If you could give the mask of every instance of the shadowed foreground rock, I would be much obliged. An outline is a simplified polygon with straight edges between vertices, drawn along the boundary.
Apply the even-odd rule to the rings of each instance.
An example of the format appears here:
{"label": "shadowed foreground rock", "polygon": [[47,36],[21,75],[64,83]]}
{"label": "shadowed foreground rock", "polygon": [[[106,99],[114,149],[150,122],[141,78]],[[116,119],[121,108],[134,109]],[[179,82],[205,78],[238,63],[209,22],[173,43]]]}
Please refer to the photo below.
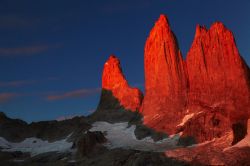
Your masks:
{"label": "shadowed foreground rock", "polygon": [[83,156],[87,156],[93,151],[95,147],[99,144],[105,143],[107,140],[104,136],[102,132],[97,131],[93,132],[87,131],[88,132],[78,139],[78,141],[76,147],[79,155],[83,157]]}
{"label": "shadowed foreground rock", "polygon": [[[93,156],[80,158],[80,159],[70,157],[72,156],[68,153],[61,154],[57,153],[47,153],[36,156],[23,161],[22,160],[14,162],[10,160],[1,160],[1,166],[35,166],[39,165],[46,166],[189,166],[186,162],[175,160],[176,159],[166,157],[163,153],[144,152],[140,151],[120,149],[115,149],[109,150],[105,150],[99,151]],[[13,159],[12,157],[7,159]],[[1,152],[0,155],[1,158]]]}
{"label": "shadowed foreground rock", "polygon": [[233,139],[233,134],[231,131],[230,133],[226,133],[223,137],[214,139],[213,141],[210,141],[202,144],[196,145],[191,146],[191,147],[175,149],[176,150],[170,150],[165,152],[166,156],[175,158],[175,159],[184,161],[190,164],[191,165],[202,165],[200,166],[207,165],[215,165],[236,166],[240,165],[239,166],[243,165],[246,166],[250,164],[250,148],[249,146],[237,147],[231,147],[231,143]]}
{"label": "shadowed foreground rock", "polygon": [[85,117],[75,117],[71,119],[60,121],[49,121],[33,122],[30,124],[18,119],[12,119],[7,117],[4,113],[0,113],[0,137],[4,137],[7,140],[13,142],[20,142],[24,140],[26,138],[34,137],[39,138],[43,140],[47,140],[51,142],[58,140],[63,139],[70,135],[71,135],[70,140],[73,140],[78,137],[78,134],[85,131],[91,127],[91,125],[87,123],[87,121]]}
{"label": "shadowed foreground rock", "polygon": [[187,163],[170,158],[168,158],[161,153],[147,152],[138,151],[134,150],[114,149],[98,155],[92,158],[87,159],[82,161],[82,165],[91,166],[181,166],[188,165]]}

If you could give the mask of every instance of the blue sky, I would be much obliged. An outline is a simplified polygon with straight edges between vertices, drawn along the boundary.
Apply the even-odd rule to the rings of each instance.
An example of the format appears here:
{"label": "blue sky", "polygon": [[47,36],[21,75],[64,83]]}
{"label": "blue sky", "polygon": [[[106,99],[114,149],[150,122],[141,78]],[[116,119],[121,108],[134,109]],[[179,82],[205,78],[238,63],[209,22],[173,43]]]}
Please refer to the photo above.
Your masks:
{"label": "blue sky", "polygon": [[86,115],[92,112],[96,108],[99,101],[103,64],[110,54],[115,54],[121,61],[124,73],[130,84],[138,86],[143,89],[144,80],[143,63],[143,52],[145,42],[150,30],[161,13],[166,14],[176,35],[184,58],[191,45],[194,35],[196,25],[200,24],[209,27],[214,21],[221,21],[234,33],[240,53],[249,65],[250,61],[250,50],[249,46],[250,40],[250,1],[246,0],[237,1],[231,0],[211,0],[207,1],[197,0],[123,0],[76,0],[72,1],[64,0],[42,0],[38,1],[30,0],[0,0],[0,105],[0,110],[13,118],[20,118],[29,122],[34,121],[56,119],[60,117],[75,115]]}

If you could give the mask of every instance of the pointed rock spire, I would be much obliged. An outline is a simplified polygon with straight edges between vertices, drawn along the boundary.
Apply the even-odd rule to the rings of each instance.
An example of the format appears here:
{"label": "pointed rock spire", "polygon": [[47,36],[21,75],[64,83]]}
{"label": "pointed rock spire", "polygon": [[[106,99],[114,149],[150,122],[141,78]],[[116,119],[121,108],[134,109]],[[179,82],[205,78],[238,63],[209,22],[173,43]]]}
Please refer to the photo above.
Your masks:
{"label": "pointed rock spire", "polygon": [[[185,106],[186,102],[187,79],[186,72],[186,68],[180,51],[178,45],[176,38],[174,34],[171,30],[170,25],[165,15],[161,15],[160,17],[151,31],[145,45],[144,59],[145,77],[145,97],[143,103],[142,112],[144,116],[144,123],[149,126],[153,126],[161,131],[164,127],[170,134],[174,129],[172,125],[179,122],[179,117],[178,114],[182,114],[182,111]],[[162,119],[167,122],[162,126],[158,126],[159,119]],[[157,118],[153,116],[157,114]]]}
{"label": "pointed rock spire", "polygon": [[[126,109],[133,111],[139,110],[142,100],[143,96],[141,91],[140,90],[136,88],[132,88],[128,85],[127,81],[124,76],[121,68],[119,59],[117,58],[113,55],[112,54],[106,62],[104,66],[102,78],[102,89],[105,90],[112,92],[113,97],[115,97],[119,101],[121,106],[122,106]],[[100,98],[102,99],[100,100],[106,100],[104,99]]]}
{"label": "pointed rock spire", "polygon": [[197,38],[203,34],[207,32],[207,30],[205,26],[197,25],[196,27],[195,38]]}
{"label": "pointed rock spire", "polygon": [[[182,132],[182,137],[192,138],[197,142],[201,142],[225,135],[228,131],[233,131],[234,136],[233,144],[242,139],[246,134],[247,119],[250,117],[250,72],[249,68],[240,55],[236,45],[234,37],[231,31],[226,28],[222,23],[216,22],[208,30],[203,26],[197,25],[194,39],[191,47],[188,53],[186,63],[183,59],[175,36],[165,15],[161,15],[152,29],[145,45],[144,56],[145,84],[145,96],[141,107],[142,97],[142,93],[137,89],[129,86],[122,72],[119,60],[114,56],[110,57],[104,66],[102,81],[102,88],[112,93],[116,100],[108,100],[109,96],[102,92],[100,107],[107,107],[115,110],[120,109],[120,105],[127,109],[134,111],[139,109],[143,116],[143,122],[148,126],[159,131],[163,131],[169,134],[177,132]],[[119,100],[118,107],[114,107],[113,101]]]}
{"label": "pointed rock spire", "polygon": [[102,78],[102,88],[109,90],[115,89],[115,88],[124,86],[128,86],[128,84],[124,76],[121,68],[119,59],[113,55],[111,55],[105,63],[104,66]]}
{"label": "pointed rock spire", "polygon": [[[208,127],[211,122],[202,123],[206,125],[200,127],[200,131],[204,130],[203,138],[199,135],[199,139],[208,139],[207,135],[214,133],[211,138],[216,137],[216,133],[220,135],[225,132],[233,126],[240,126],[244,127],[249,116],[250,110],[250,94],[249,73],[247,65],[241,57],[237,48],[234,37],[231,31],[226,28],[222,23],[216,22],[207,30],[199,28],[196,29],[196,34],[190,50],[187,55],[187,65],[189,81],[188,106],[190,110],[201,110],[200,107],[205,112],[212,114],[214,117],[220,115],[220,119],[217,119],[220,123],[215,126]],[[234,140],[240,140],[247,133],[242,133],[233,129],[234,133]],[[188,127],[187,131],[194,131]],[[189,136],[194,134],[189,132]],[[229,117],[229,121],[225,119]],[[246,132],[246,129],[241,131]],[[214,130],[209,131],[210,129]]]}
{"label": "pointed rock spire", "polygon": [[[245,111],[250,109],[245,106],[249,105],[250,95],[249,86],[249,78],[247,78],[248,70],[246,65],[244,61],[241,57],[237,48],[232,32],[227,29],[221,22],[215,22],[208,31],[197,32],[191,48],[187,56],[187,64],[189,79],[190,87],[189,94],[189,98],[190,104],[201,103],[205,103],[208,105],[212,105],[216,102],[219,103],[223,103],[229,101],[233,102],[239,114]],[[234,115],[233,119],[238,119]],[[201,33],[198,36],[197,33]]]}

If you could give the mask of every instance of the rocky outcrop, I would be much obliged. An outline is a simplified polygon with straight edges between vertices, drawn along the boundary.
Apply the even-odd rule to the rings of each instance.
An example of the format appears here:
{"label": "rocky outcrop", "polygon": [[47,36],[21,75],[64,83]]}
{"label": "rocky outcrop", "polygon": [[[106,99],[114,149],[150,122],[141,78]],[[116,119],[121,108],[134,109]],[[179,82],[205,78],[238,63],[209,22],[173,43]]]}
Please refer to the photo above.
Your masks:
{"label": "rocky outcrop", "polygon": [[[234,37],[231,31],[229,31],[221,22],[215,22],[208,31],[205,27],[197,25],[196,32],[194,40],[190,50],[187,56],[187,65],[189,82],[188,105],[190,112],[196,112],[197,108],[201,106],[206,107],[203,112],[212,112],[209,110],[214,110],[223,116],[219,119],[219,124],[223,124],[227,125],[219,128],[225,131],[229,129],[229,126],[233,128],[235,139],[234,143],[243,138],[246,133],[246,122],[248,118],[248,114],[250,111],[250,91],[248,67],[240,55],[236,45]],[[235,130],[235,128],[244,128],[239,133],[239,129]]]}
{"label": "rocky outcrop", "polygon": [[92,132],[88,131],[81,137],[80,137],[77,143],[77,151],[79,155],[83,157],[84,156],[88,156],[93,150],[94,152],[94,148],[99,144],[105,143],[107,140],[103,134],[101,134],[103,133],[98,131]]}
{"label": "rocky outcrop", "polygon": [[185,166],[189,165],[187,162],[179,161],[172,158],[168,158],[162,153],[141,151],[124,149],[120,149],[116,148],[117,149],[103,149],[103,151],[91,152],[93,154],[89,156],[79,157],[75,156],[68,152],[66,153],[57,153],[53,152],[47,153],[42,154],[31,157],[26,154],[18,154],[15,152],[0,152],[1,166],[31,166],[35,165],[52,166],[61,166],[68,165],[73,166],[77,165],[90,166],[142,166],[146,165],[155,166]]}
{"label": "rocky outcrop", "polygon": [[[124,76],[121,68],[119,59],[117,58],[113,55],[111,55],[107,61],[104,66],[102,78],[102,90],[109,91],[110,91],[115,98],[118,99],[120,105],[126,109],[132,111],[136,111],[140,108],[143,97],[143,95],[139,89],[135,88],[131,88],[128,83]],[[104,99],[102,95],[100,101],[100,102],[104,102],[105,98]]]}
{"label": "rocky outcrop", "polygon": [[146,42],[145,49],[144,61],[145,75],[145,96],[142,107],[141,111],[144,116],[144,122],[145,124],[158,130],[168,131],[169,134],[173,133],[175,127],[178,123],[182,117],[183,111],[186,105],[187,97],[187,90],[188,84],[186,72],[186,67],[185,63],[182,58],[181,52],[180,52],[176,38],[173,32],[171,31],[169,23],[165,15],[161,15],[154,27],[151,31],[149,36]]}
{"label": "rocky outcrop", "polygon": [[98,121],[105,121],[111,123],[127,122],[137,117],[138,111],[141,105],[142,100],[143,96],[142,92],[136,88],[131,88],[128,83],[124,76],[121,68],[119,59],[112,55],[111,55],[106,62],[104,66],[102,77],[102,90],[100,100],[97,108],[95,112],[88,117],[89,121],[92,123]]}
{"label": "rocky outcrop", "polygon": [[237,48],[235,42],[232,32],[227,29],[222,23],[217,22],[213,24],[208,31],[205,27],[197,26],[194,40],[191,48],[187,56],[187,64],[190,87],[189,90],[189,105],[205,105],[213,107],[223,105],[223,107],[227,107],[229,117],[233,121],[242,120],[242,116],[245,116],[250,109],[250,93],[248,68],[244,61],[241,57]]}
{"label": "rocky outcrop", "polygon": [[[233,144],[244,138],[246,131],[246,124],[250,111],[250,81],[249,68],[241,57],[237,48],[233,34],[221,23],[217,22],[213,24],[209,30],[202,26],[197,25],[194,41],[188,53],[186,62],[183,61],[176,38],[171,30],[166,16],[162,14],[151,31],[145,46],[145,55],[144,59],[145,71],[145,95],[141,111],[144,117],[144,124],[157,130],[165,131],[169,134],[182,131],[184,136],[195,138],[196,142],[201,142],[206,140],[210,140],[216,137],[220,137],[228,131],[233,130],[234,134],[234,139]],[[183,123],[183,120],[190,115],[195,115],[186,122],[188,123]]]}
{"label": "rocky outcrop", "polygon": [[[143,118],[143,122],[147,127],[152,128],[158,132],[164,132],[170,135],[181,131],[184,137],[192,138],[197,142],[201,142],[223,136],[226,132],[233,131],[234,135],[233,145],[244,137],[247,131],[247,120],[250,115],[250,75],[249,68],[240,55],[235,42],[232,32],[219,22],[214,23],[209,30],[202,26],[197,26],[193,43],[187,55],[186,61],[183,60],[176,38],[165,15],[161,15],[156,22],[147,39],[144,52],[145,88],[145,95],[142,102],[142,93],[137,89],[129,86],[122,72],[119,60],[114,56],[110,56],[104,67],[102,81],[102,93],[100,102],[97,110],[93,117],[102,117],[94,119],[110,119],[108,116],[109,112],[122,109],[134,111],[139,110]],[[122,119],[120,115],[124,115],[122,111],[112,114],[119,119]]]}
{"label": "rocky outcrop", "polygon": [[20,142],[24,140],[26,138],[34,137],[39,138],[43,140],[47,140],[51,142],[63,139],[70,135],[72,136],[69,139],[73,140],[77,138],[79,133],[83,132],[90,128],[91,126],[84,117],[75,117],[71,119],[60,121],[55,121],[57,120],[52,121],[32,122],[33,123],[29,124],[24,121],[18,119],[14,119],[8,118],[5,114],[0,112],[0,137],[2,137],[9,141],[14,142]]}
{"label": "rocky outcrop", "polygon": [[81,160],[81,165],[94,166],[101,166],[105,165],[110,166],[142,166],[146,165],[151,166],[185,166],[190,165],[187,163],[182,161],[174,160],[176,159],[166,157],[163,153],[151,152],[142,151],[125,149],[115,148],[117,149],[111,149],[105,152],[106,153],[101,153],[90,158],[83,160]]}
{"label": "rocky outcrop", "polygon": [[200,107],[197,106],[195,109],[201,111],[197,113],[194,113],[192,118],[189,119],[184,123],[178,126],[179,128],[178,132],[182,132],[181,138],[180,138],[179,142],[183,142],[184,140],[191,139],[194,141],[189,144],[199,143],[202,142],[216,138],[222,137],[226,132],[231,130],[230,120],[225,115],[227,115],[226,110],[222,110],[218,108],[216,109],[211,109]]}
{"label": "rocky outcrop", "polygon": [[250,156],[250,148],[249,146],[239,147],[233,147],[232,148],[231,143],[233,139],[233,135],[232,132],[230,132],[220,138],[214,139],[212,141],[208,141],[197,146],[196,145],[186,148],[180,148],[172,150],[167,151],[165,152],[166,156],[175,158],[182,161],[186,161],[190,165],[223,165],[227,166],[244,165],[249,165],[250,161],[249,154]]}
{"label": "rocky outcrop", "polygon": [[8,140],[13,142],[17,142],[21,141],[25,138],[30,137],[32,132],[31,131],[27,123],[24,121],[17,119],[12,119],[7,117],[4,113],[0,112],[0,137],[3,137]]}

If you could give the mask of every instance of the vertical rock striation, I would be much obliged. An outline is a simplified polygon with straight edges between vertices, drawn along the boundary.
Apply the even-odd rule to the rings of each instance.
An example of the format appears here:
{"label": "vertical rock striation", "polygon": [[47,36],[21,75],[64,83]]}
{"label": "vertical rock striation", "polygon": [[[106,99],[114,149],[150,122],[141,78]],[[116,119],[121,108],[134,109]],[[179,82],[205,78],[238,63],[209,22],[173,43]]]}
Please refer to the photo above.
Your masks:
{"label": "vertical rock striation", "polygon": [[[186,62],[183,61],[175,36],[171,30],[166,16],[162,14],[151,31],[145,46],[145,57],[144,61],[145,69],[145,95],[141,111],[144,116],[144,123],[153,129],[164,131],[170,134],[182,131],[184,136],[188,136],[194,137],[197,142],[200,142],[222,136],[226,132],[230,130],[234,130],[235,142],[243,138],[246,133],[246,122],[249,116],[250,108],[250,87],[249,68],[241,57],[237,48],[233,34],[221,23],[217,22],[213,24],[209,30],[202,26],[197,25],[194,41],[188,53]],[[242,129],[239,133],[238,127]]]}
{"label": "vertical rock striation", "polygon": [[[102,84],[103,91],[109,91],[118,100],[120,105],[126,109],[134,111],[139,110],[143,117],[144,124],[158,131],[163,131],[169,134],[173,134],[178,132],[182,132],[182,136],[200,142],[223,136],[227,132],[232,130],[234,134],[234,144],[242,139],[247,133],[247,120],[250,114],[250,73],[249,68],[240,55],[236,45],[234,37],[231,31],[226,28],[222,23],[217,22],[212,25],[209,30],[202,26],[197,25],[195,36],[191,47],[187,55],[186,61],[183,60],[176,38],[170,27],[169,23],[165,15],[161,15],[155,24],[146,42],[144,52],[145,88],[145,95],[143,100],[142,93],[137,89],[129,86],[122,72],[119,60],[112,55],[104,65]],[[113,107],[114,100],[106,100],[108,98],[103,92],[99,106],[105,106],[110,103],[113,110],[120,107]]]}
{"label": "vertical rock striation", "polygon": [[159,130],[173,132],[174,126],[176,126],[180,120],[181,116],[186,104],[187,88],[188,85],[186,73],[186,66],[184,62],[175,36],[173,32],[171,31],[169,23],[165,15],[161,15],[154,27],[151,31],[149,36],[146,42],[145,49],[144,61],[145,73],[145,97],[143,102],[143,106],[141,110],[144,117],[144,123],[149,126]]}
{"label": "vertical rock striation", "polygon": [[187,57],[187,65],[190,85],[189,94],[188,96],[190,105],[205,105],[213,107],[226,105],[232,107],[232,114],[230,114],[232,120],[236,120],[241,119],[242,115],[247,111],[249,111],[249,102],[250,98],[248,68],[240,55],[235,43],[234,37],[231,31],[230,31],[221,23],[215,22],[208,31],[205,27],[197,26],[196,31],[195,38]]}
{"label": "vertical rock striation", "polygon": [[[205,110],[211,114],[212,111],[214,115],[221,115],[224,117],[217,119],[218,123],[216,127],[220,129],[220,133],[233,126],[242,126],[239,128],[245,128],[246,122],[248,118],[248,114],[250,109],[250,97],[249,74],[248,67],[240,55],[236,45],[234,37],[231,31],[229,31],[221,22],[215,22],[208,31],[205,27],[197,25],[196,32],[194,40],[190,50],[187,55],[187,67],[190,87],[189,88],[188,98],[189,110],[194,111],[202,107],[204,112]],[[235,137],[243,137],[246,132],[246,128],[240,135],[235,132]],[[229,118],[229,121],[221,119],[225,118]],[[208,124],[206,130],[208,130],[209,126]]]}

